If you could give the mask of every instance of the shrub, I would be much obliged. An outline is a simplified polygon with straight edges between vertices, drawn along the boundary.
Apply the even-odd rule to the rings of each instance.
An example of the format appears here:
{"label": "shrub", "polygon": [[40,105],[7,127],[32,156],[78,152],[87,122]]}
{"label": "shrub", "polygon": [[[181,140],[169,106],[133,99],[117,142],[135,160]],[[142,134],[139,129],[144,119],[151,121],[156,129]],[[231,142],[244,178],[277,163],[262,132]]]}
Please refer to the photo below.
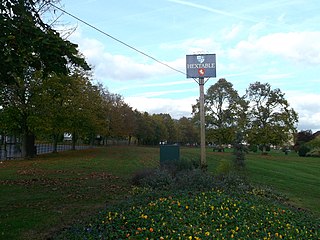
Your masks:
{"label": "shrub", "polygon": [[153,169],[143,169],[141,170],[140,170],[135,173],[134,174],[131,180],[133,185],[141,185],[141,181],[144,179],[149,177],[153,175],[154,171]]}
{"label": "shrub", "polygon": [[133,184],[138,186],[151,188],[154,189],[169,189],[171,184],[172,184],[172,175],[168,170],[164,169],[155,169],[153,170],[147,170],[146,169],[144,173],[139,173],[135,174],[132,180]]}
{"label": "shrub", "polygon": [[160,168],[151,170],[147,169],[135,173],[132,179],[132,183],[137,186],[141,187],[150,188],[154,190],[163,190],[186,191],[198,191],[208,189],[212,189],[216,184],[212,175],[202,170],[200,167],[199,161],[187,159],[180,159],[182,160],[168,162]]}
{"label": "shrub", "polygon": [[253,152],[257,152],[258,150],[258,149],[257,145],[255,145],[251,144],[250,146],[249,144],[249,151]]}
{"label": "shrub", "polygon": [[191,170],[196,169],[200,167],[200,160],[197,160],[185,158],[181,158],[180,160],[168,161],[163,164],[162,168],[166,169],[172,173],[173,173],[173,175],[177,172],[185,170]]}
{"label": "shrub", "polygon": [[300,155],[298,156],[305,157],[306,157],[308,152],[311,150],[308,146],[304,145],[302,145],[299,149],[298,154]]}
{"label": "shrub", "polygon": [[233,166],[231,162],[232,161],[230,161],[226,159],[222,159],[219,163],[217,167],[217,171],[216,169],[218,175],[226,175],[230,173],[232,170],[233,172]]}
{"label": "shrub", "polygon": [[188,170],[180,171],[176,176],[173,182],[172,186],[174,190],[185,191],[190,191],[192,192],[197,191],[208,190],[212,189],[215,184],[215,180],[213,176],[205,172],[204,172],[200,169],[194,169],[192,170]]}
{"label": "shrub", "polygon": [[306,154],[306,156],[315,157],[320,157],[320,148],[315,148],[313,149]]}

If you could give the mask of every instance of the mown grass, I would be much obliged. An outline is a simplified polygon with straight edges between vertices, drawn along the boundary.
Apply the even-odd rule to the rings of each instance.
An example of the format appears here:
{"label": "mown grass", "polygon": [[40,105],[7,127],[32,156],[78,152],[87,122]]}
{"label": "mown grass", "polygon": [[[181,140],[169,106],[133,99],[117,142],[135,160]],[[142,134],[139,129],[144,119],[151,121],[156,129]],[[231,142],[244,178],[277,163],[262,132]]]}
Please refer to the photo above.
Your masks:
{"label": "mown grass", "polygon": [[[5,161],[0,164],[0,239],[45,239],[52,236],[56,232],[82,220],[87,219],[91,216],[121,200],[126,199],[131,188],[130,180],[133,173],[143,168],[153,168],[159,166],[159,149],[144,147],[127,147],[123,146],[92,149],[40,156],[35,159],[18,161]],[[311,211],[320,217],[320,207],[318,201],[320,197],[320,178],[318,174],[320,167],[320,159],[310,158],[300,158],[291,153],[287,156],[278,153],[263,157],[259,154],[247,154],[247,174],[254,183],[272,186],[276,190],[286,194],[294,205]],[[214,153],[207,149],[207,157],[209,171],[217,173],[217,169],[226,168],[225,163],[232,160],[232,153]],[[188,158],[199,158],[200,149],[181,148],[181,156]]]}
{"label": "mown grass", "polygon": [[0,239],[46,239],[54,232],[75,222],[93,214],[125,196],[130,189],[130,174],[140,168],[149,164],[155,166],[157,156],[157,149],[147,148],[100,148],[45,155],[29,160],[6,161],[1,163],[0,170]]}

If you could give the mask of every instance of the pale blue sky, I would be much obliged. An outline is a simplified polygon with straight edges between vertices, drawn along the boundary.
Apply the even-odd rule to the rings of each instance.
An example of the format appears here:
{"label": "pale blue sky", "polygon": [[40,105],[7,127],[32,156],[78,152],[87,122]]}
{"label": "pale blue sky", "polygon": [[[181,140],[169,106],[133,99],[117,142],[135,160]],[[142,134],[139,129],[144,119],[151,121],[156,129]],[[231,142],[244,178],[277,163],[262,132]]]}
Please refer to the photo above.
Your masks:
{"label": "pale blue sky", "polygon": [[[316,0],[271,0],[267,1],[253,0],[238,1],[206,0],[200,1],[182,0],[62,0],[61,4],[65,10],[105,32],[171,66],[185,72],[185,55],[197,53],[215,53],[217,58],[217,78],[210,79],[204,87],[208,88],[220,78],[224,78],[233,83],[235,89],[242,95],[249,84],[258,81],[270,83],[273,88],[281,88],[293,108],[300,114],[299,129],[320,130],[320,2]],[[181,74],[161,65],[68,16],[66,15],[59,19],[61,23],[77,26],[76,30],[68,39],[78,44],[80,49],[94,69],[94,77],[112,92],[121,94],[129,105],[141,111],[169,113],[174,117],[189,116],[192,110],[191,106],[199,96],[199,89],[197,83]]]}

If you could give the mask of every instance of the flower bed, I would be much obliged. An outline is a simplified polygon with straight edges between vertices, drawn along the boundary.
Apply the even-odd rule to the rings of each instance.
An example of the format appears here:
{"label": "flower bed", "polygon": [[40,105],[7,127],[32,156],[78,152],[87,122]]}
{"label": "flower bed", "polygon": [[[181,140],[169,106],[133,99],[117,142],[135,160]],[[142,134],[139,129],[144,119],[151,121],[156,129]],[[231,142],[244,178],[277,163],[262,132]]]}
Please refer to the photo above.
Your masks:
{"label": "flower bed", "polygon": [[166,196],[160,197],[150,198],[146,201],[147,195],[140,194],[140,200],[129,203],[127,206],[119,206],[101,213],[99,216],[85,226],[73,228],[61,235],[61,238],[72,239],[233,239],[319,239],[319,219],[310,216],[304,212],[294,210],[272,201],[266,199],[251,192],[244,195],[226,193],[220,190],[212,190],[212,191],[193,193],[187,192],[176,194],[167,192]]}

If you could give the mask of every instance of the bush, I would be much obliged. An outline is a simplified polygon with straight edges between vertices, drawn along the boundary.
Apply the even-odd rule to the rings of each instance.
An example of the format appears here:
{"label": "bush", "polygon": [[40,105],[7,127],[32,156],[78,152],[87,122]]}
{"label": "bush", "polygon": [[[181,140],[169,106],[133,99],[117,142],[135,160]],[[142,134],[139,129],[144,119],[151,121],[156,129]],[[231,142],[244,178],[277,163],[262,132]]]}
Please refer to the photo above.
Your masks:
{"label": "bush", "polygon": [[308,152],[311,150],[308,146],[304,145],[302,145],[299,149],[298,154],[300,155],[298,156],[305,157],[306,157]]}
{"label": "bush", "polygon": [[186,191],[198,191],[207,189],[211,189],[214,187],[215,183],[214,179],[212,175],[208,173],[203,171],[200,167],[200,161],[195,160],[191,159],[182,159],[177,161],[166,162],[161,168],[151,170],[147,169],[135,173],[132,179],[132,183],[137,186],[145,188],[150,188],[154,190],[163,190]]}
{"label": "bush", "polygon": [[149,170],[145,170],[140,172],[138,172],[134,175],[132,179],[132,183],[137,186],[150,188],[155,189],[169,189],[173,179],[171,174],[168,170],[164,169],[159,169]]}
{"label": "bush", "polygon": [[320,157],[320,148],[316,148],[314,149],[313,149],[306,154],[306,156],[311,157]]}
{"label": "bush", "polygon": [[185,170],[191,170],[200,168],[200,160],[197,160],[185,158],[181,158],[180,160],[169,161],[165,162],[162,166],[162,168],[166,169],[174,175],[177,172]]}
{"label": "bush", "polygon": [[215,180],[213,176],[205,172],[204,172],[200,169],[194,169],[192,170],[188,170],[180,171],[176,176],[176,177],[173,182],[172,186],[173,190],[178,191],[176,190],[183,191],[188,191],[192,192],[196,191],[209,190],[215,185]]}
{"label": "bush", "polygon": [[255,145],[251,144],[250,146],[249,144],[249,151],[253,152],[257,152],[258,150],[258,149],[257,145]]}
{"label": "bush", "polygon": [[233,193],[235,190],[246,191],[252,187],[245,181],[245,174],[241,175],[242,171],[235,171],[235,169],[232,162],[228,160],[222,160],[217,167],[217,171],[218,177],[215,177],[211,174],[202,170],[197,162],[184,159],[184,160],[172,162],[164,167],[152,170],[148,169],[138,172],[133,176],[132,181],[133,184],[139,187],[149,189],[153,191],[168,191],[168,190],[176,192],[196,192],[214,189],[220,189],[225,190],[230,188]]}
{"label": "bush", "polygon": [[141,185],[142,180],[149,177],[153,175],[154,174],[154,170],[152,169],[143,169],[141,170],[140,170],[135,173],[134,174],[131,180],[133,185],[137,185],[135,186]]}
{"label": "bush", "polygon": [[216,170],[218,175],[227,175],[232,171],[234,170],[231,161],[230,161],[226,159],[222,159],[219,163]]}

